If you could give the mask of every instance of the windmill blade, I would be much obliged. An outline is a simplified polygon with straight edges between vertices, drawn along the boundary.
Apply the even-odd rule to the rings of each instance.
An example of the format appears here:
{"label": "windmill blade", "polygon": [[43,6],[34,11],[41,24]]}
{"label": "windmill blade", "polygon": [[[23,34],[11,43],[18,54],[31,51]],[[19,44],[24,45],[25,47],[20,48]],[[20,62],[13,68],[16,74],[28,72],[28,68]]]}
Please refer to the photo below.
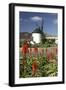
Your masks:
{"label": "windmill blade", "polygon": [[43,26],[44,22],[42,17],[41,28],[42,32],[43,30]]}

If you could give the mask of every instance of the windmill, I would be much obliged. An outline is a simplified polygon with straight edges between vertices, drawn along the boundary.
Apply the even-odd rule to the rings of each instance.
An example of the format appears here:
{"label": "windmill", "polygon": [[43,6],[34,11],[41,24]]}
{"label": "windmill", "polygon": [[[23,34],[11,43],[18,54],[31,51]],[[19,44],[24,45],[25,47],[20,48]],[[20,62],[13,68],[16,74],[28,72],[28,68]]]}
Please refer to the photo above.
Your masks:
{"label": "windmill", "polygon": [[37,28],[35,28],[35,31],[34,29],[32,33],[33,41],[38,44],[39,42],[40,44],[43,37],[44,37],[43,28],[43,21],[42,19],[41,25],[40,27],[37,23],[36,26],[37,24]]}

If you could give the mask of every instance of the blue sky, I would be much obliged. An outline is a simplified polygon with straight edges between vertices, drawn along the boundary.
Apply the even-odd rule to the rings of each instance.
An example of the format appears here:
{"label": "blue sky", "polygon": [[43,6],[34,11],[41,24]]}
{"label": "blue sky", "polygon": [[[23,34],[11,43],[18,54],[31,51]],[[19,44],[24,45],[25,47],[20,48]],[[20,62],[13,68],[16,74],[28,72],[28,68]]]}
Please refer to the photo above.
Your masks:
{"label": "blue sky", "polygon": [[51,35],[57,36],[58,32],[58,25],[57,21],[58,23],[58,18],[57,13],[43,13],[29,12],[20,12],[19,15],[19,23],[20,27],[19,25],[20,28],[20,32],[32,32],[37,26],[41,26],[42,21],[43,19],[43,31]]}

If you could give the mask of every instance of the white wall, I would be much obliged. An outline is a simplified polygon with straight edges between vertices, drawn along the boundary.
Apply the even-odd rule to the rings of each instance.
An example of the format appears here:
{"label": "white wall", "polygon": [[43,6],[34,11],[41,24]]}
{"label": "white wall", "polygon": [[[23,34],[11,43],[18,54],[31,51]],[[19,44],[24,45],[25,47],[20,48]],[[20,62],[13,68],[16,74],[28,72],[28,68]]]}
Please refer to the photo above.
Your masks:
{"label": "white wall", "polygon": [[41,41],[41,34],[37,33],[32,33],[33,41],[37,43],[40,43]]}
{"label": "white wall", "polygon": [[8,36],[8,24],[9,26],[8,17],[8,4],[12,2],[13,2],[17,3],[15,2],[23,3],[29,3],[36,4],[34,3],[39,4],[45,4],[49,5],[47,4],[54,5],[65,5],[65,7],[66,9],[66,4],[65,4],[66,0],[0,0],[0,90],[6,90],[4,89],[11,90],[11,89],[18,90],[23,90],[21,89],[26,90],[27,89],[28,90],[32,90],[30,89],[35,90],[35,89],[42,90],[65,90],[66,88],[66,84],[60,85],[62,84],[58,85],[49,85],[41,86],[37,86],[31,87],[33,86],[29,87],[24,87],[12,88],[8,86],[8,53],[9,55],[8,48],[8,39],[9,41]]}

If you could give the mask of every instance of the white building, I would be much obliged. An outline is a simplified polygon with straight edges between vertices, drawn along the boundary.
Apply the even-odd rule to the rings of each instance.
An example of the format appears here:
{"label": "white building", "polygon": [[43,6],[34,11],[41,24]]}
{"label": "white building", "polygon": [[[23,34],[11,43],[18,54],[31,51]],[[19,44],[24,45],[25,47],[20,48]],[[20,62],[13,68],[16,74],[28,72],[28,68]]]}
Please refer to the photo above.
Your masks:
{"label": "white building", "polygon": [[39,42],[40,44],[43,34],[42,29],[41,31],[40,27],[36,28],[32,33],[32,37],[34,42],[38,44]]}
{"label": "white building", "polygon": [[58,44],[58,37],[56,36],[46,36],[46,39],[50,39],[53,40],[54,39],[56,44]]}

